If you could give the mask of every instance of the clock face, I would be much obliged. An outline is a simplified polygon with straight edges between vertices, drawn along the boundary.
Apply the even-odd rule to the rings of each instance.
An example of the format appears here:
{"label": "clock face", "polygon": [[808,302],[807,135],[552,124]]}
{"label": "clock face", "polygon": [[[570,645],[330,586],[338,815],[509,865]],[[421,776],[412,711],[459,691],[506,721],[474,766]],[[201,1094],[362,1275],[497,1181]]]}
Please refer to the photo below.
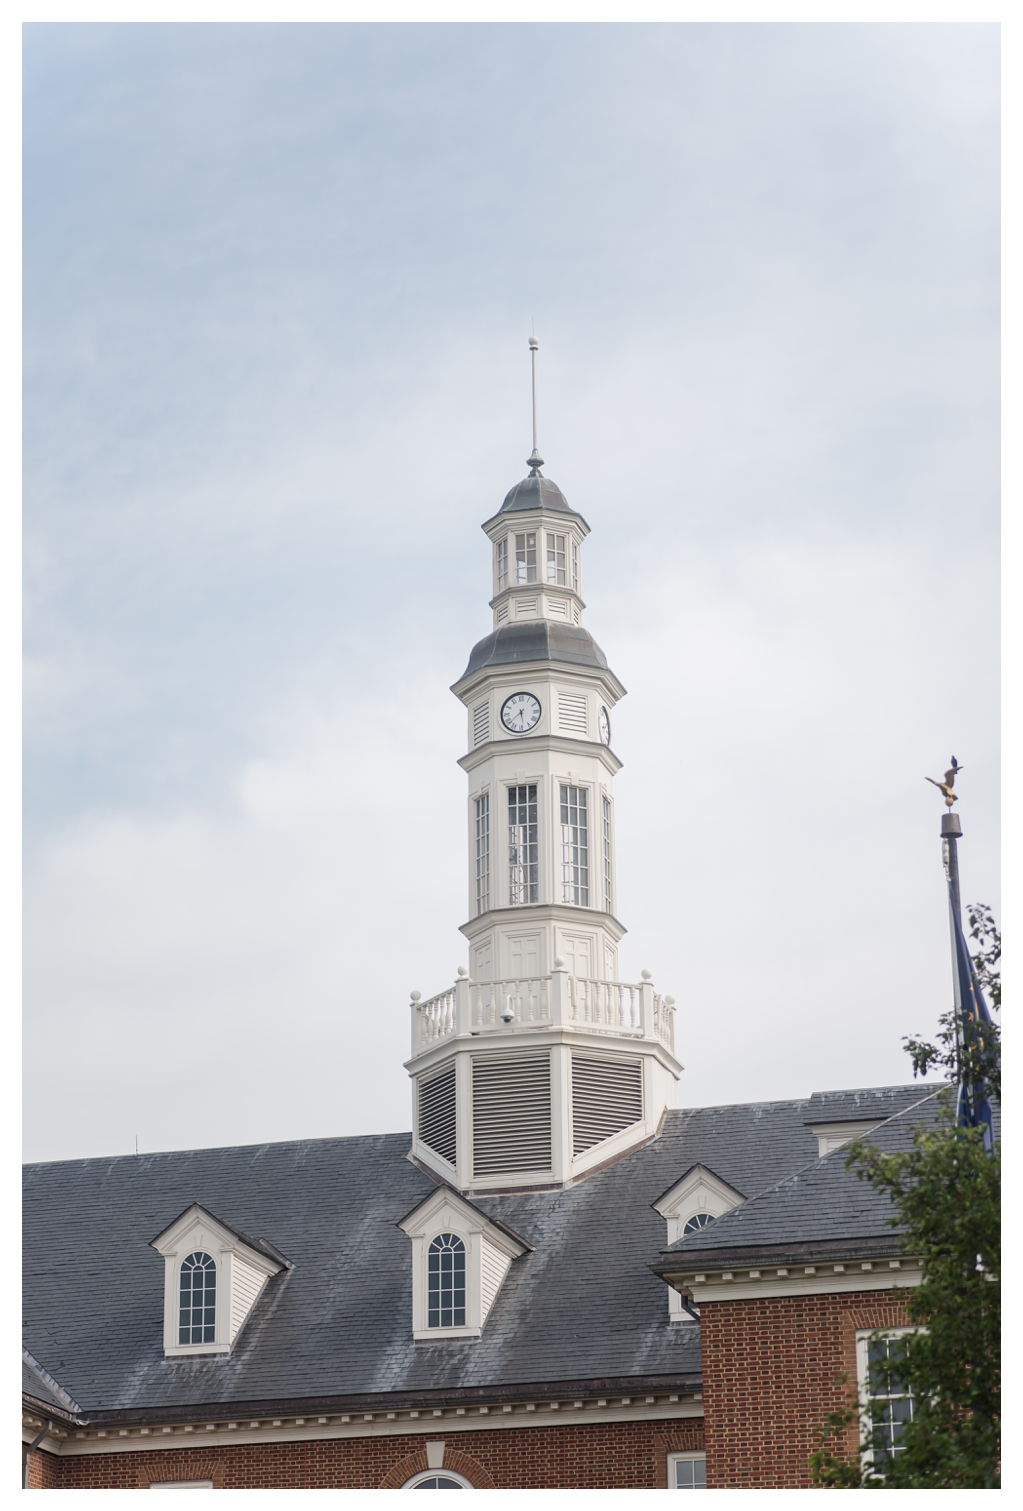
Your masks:
{"label": "clock face", "polygon": [[599,730],[602,743],[609,746],[611,737],[610,720],[606,707],[601,706],[599,714]]}
{"label": "clock face", "polygon": [[507,730],[515,734],[525,733],[533,729],[541,718],[542,708],[540,702],[533,694],[526,692],[517,692],[506,699],[501,709],[501,722]]}

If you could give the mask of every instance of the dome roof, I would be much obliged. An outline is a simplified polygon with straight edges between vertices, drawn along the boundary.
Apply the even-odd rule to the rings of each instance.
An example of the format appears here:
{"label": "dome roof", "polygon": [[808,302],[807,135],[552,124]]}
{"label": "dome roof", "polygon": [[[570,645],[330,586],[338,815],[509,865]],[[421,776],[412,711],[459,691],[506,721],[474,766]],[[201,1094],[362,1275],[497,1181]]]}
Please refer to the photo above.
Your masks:
{"label": "dome roof", "polygon": [[468,664],[459,681],[484,667],[541,661],[556,661],[604,670],[608,669],[607,659],[588,631],[580,626],[556,624],[543,619],[522,624],[503,626],[477,643],[471,651]]}
{"label": "dome roof", "polygon": [[553,481],[533,472],[513,487],[506,496],[499,513],[535,510],[539,508],[566,513],[574,513],[561,491]]}

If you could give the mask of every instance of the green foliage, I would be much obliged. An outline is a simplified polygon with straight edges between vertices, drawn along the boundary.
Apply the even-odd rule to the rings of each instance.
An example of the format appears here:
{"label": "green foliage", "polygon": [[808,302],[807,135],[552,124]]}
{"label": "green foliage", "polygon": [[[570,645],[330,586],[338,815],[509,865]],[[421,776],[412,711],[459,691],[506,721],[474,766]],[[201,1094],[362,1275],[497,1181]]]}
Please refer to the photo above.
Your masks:
{"label": "green foliage", "polygon": [[[890,1223],[902,1230],[904,1250],[922,1259],[923,1284],[904,1293],[913,1331],[892,1345],[889,1357],[876,1358],[871,1368],[872,1392],[912,1392],[914,1416],[900,1429],[898,1453],[890,1455],[889,1406],[874,1402],[868,1410],[865,1439],[853,1455],[846,1450],[850,1426],[861,1414],[855,1394],[847,1395],[844,1409],[830,1413],[810,1462],[813,1484],[828,1488],[998,1488],[1000,1459],[1000,1150],[984,1151],[983,1130],[956,1126],[954,1085],[958,1068],[974,1083],[985,1078],[996,1096],[1000,1087],[997,1026],[975,1043],[957,1046],[954,1015],[942,1017],[936,1044],[907,1040],[916,1073],[941,1068],[954,1083],[940,1094],[942,1105],[938,1122],[915,1130],[912,1150],[885,1153],[859,1139],[851,1146],[846,1166],[890,1196],[895,1211]],[[978,977],[992,1004],[1000,1005],[1000,938],[987,907],[968,909],[971,936],[982,946],[974,961]]]}

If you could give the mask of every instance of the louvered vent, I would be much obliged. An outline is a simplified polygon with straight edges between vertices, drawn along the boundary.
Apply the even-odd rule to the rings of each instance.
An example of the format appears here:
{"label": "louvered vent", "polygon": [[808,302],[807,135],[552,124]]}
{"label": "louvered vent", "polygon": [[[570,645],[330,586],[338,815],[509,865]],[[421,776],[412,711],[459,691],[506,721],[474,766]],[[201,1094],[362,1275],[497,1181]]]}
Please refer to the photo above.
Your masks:
{"label": "louvered vent", "polygon": [[535,615],[537,610],[537,601],[534,597],[533,599],[519,599],[516,603],[516,617],[522,617]]}
{"label": "louvered vent", "polygon": [[565,600],[555,599],[547,599],[547,606],[549,614],[567,618],[568,605]]}
{"label": "louvered vent", "polygon": [[456,1091],[455,1068],[453,1064],[429,1080],[419,1082],[419,1139],[452,1165],[456,1164]]}
{"label": "louvered vent", "polygon": [[551,1100],[549,1055],[513,1058],[473,1058],[473,1164],[475,1176],[524,1172],[548,1173],[551,1168]]}
{"label": "louvered vent", "polygon": [[579,609],[573,604],[572,615],[574,623],[578,625],[580,622],[580,616]]}
{"label": "louvered vent", "polygon": [[581,694],[559,693],[558,701],[559,715],[559,727],[563,732],[586,735],[588,731],[586,697]]}
{"label": "louvered vent", "polygon": [[642,1119],[642,1074],[640,1062],[589,1058],[572,1054],[573,1156],[581,1153]]}
{"label": "louvered vent", "polygon": [[509,617],[509,604],[506,600],[503,604],[498,607],[497,614],[497,622],[500,623],[504,622]]}
{"label": "louvered vent", "polygon": [[486,702],[475,708],[473,712],[473,739],[474,747],[478,747],[488,741],[490,737],[490,704]]}

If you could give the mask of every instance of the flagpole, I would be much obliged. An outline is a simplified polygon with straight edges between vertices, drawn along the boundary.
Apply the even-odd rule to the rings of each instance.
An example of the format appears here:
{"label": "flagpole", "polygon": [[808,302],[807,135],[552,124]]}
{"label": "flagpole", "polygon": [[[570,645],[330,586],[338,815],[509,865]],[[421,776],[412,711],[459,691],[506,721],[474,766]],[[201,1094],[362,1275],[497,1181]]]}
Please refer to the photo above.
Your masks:
{"label": "flagpole", "polygon": [[957,940],[957,923],[961,931],[962,923],[957,845],[962,833],[959,815],[948,810],[941,818],[942,859],[949,889],[949,915],[954,1001],[955,1036],[958,1079],[961,1084],[962,1077],[962,1053],[963,1045],[962,1000],[959,972]]}

